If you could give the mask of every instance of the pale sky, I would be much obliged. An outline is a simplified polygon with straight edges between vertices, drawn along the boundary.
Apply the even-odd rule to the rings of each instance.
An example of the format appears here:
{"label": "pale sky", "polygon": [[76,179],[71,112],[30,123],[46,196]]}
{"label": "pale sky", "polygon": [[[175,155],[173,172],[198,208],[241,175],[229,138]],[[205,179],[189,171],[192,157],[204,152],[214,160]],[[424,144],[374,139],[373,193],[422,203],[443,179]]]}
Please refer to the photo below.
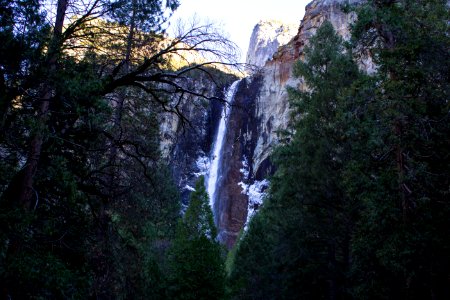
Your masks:
{"label": "pale sky", "polygon": [[229,35],[227,36],[241,48],[242,58],[244,61],[253,27],[261,20],[269,20],[274,19],[289,23],[299,24],[304,14],[304,8],[312,0],[180,0],[181,5],[175,13],[171,20],[179,19],[188,19],[195,14],[202,19],[207,19],[219,23],[223,26],[223,31]]}

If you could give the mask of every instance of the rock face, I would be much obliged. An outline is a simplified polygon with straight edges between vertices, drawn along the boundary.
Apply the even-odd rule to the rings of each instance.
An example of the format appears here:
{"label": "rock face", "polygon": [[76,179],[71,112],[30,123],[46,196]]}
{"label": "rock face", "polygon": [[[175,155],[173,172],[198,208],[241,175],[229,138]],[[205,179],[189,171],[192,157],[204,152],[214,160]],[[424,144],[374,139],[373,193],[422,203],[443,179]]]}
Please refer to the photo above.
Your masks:
{"label": "rock face", "polygon": [[[299,27],[297,35],[287,44],[281,47],[274,55],[272,60],[268,61],[260,71],[258,75],[263,78],[263,83],[260,90],[255,94],[256,117],[259,121],[258,127],[258,139],[252,157],[252,168],[256,173],[265,173],[264,169],[267,164],[266,162],[273,149],[273,147],[279,143],[277,132],[286,128],[289,123],[289,108],[288,97],[286,89],[287,86],[302,88],[302,82],[292,76],[292,71],[295,61],[303,58],[303,49],[311,37],[325,20],[330,21],[338,33],[346,39],[350,37],[349,25],[355,20],[355,15],[343,13],[339,6],[346,1],[342,0],[316,0],[307,5],[305,11],[305,15]],[[352,0],[353,4],[360,0]]]}
{"label": "rock face", "polygon": [[240,183],[245,181],[250,173],[246,168],[246,159],[252,151],[257,138],[256,134],[258,133],[257,127],[259,122],[255,117],[255,99],[254,91],[258,91],[261,86],[261,81],[256,78],[252,81],[242,80],[238,86],[238,90],[235,96],[228,123],[222,157],[221,172],[217,187],[217,200],[215,210],[216,222],[219,234],[219,240],[229,248],[233,246],[244,224],[247,217],[248,199],[248,195],[244,193]]}
{"label": "rock face", "polygon": [[[277,23],[260,23],[255,27],[249,49],[248,62],[262,67],[251,75],[240,82],[235,95],[228,122],[216,190],[217,200],[215,204],[215,219],[219,234],[219,238],[229,249],[233,246],[240,232],[248,221],[249,214],[253,213],[261,205],[262,197],[268,185],[267,178],[274,170],[269,156],[280,141],[277,132],[288,127],[290,120],[290,111],[286,86],[303,88],[302,80],[292,77],[293,64],[298,60],[303,58],[303,48],[325,20],[329,20],[340,35],[347,39],[350,35],[349,25],[356,17],[352,14],[341,12],[340,5],[347,0],[316,0],[307,5],[304,17],[294,37],[286,44],[280,47],[281,41],[278,37],[286,38],[293,31]],[[222,107],[220,102],[203,103],[199,100],[193,99],[182,108],[194,125],[183,134],[179,122],[168,120],[162,124],[168,130],[164,131],[163,145],[171,162],[178,185],[183,194],[185,204],[194,182],[201,173],[207,175],[212,140],[217,129]],[[210,88],[211,82],[204,78],[195,80],[196,87],[200,89]],[[361,68],[370,71],[374,69],[369,56],[360,62]],[[214,87],[213,92],[223,96],[223,91]],[[263,32],[278,32],[278,34],[270,35]],[[229,85],[233,79],[231,77],[226,84]],[[354,0],[350,3],[356,3],[362,0]],[[274,38],[262,38],[268,36]]]}
{"label": "rock face", "polygon": [[[266,178],[275,171],[269,157],[274,148],[280,141],[277,132],[288,127],[290,120],[289,98],[285,87],[290,86],[298,88],[303,88],[302,80],[292,77],[292,71],[294,63],[303,57],[303,49],[311,37],[325,20],[330,20],[337,32],[346,39],[350,37],[349,25],[355,20],[354,14],[346,14],[340,9],[340,5],[347,1],[341,0],[314,0],[306,8],[305,15],[294,37],[286,44],[282,46],[273,54],[272,42],[263,42],[262,34],[264,25],[259,24],[255,27],[250,44],[247,62],[262,66],[259,70],[241,82],[236,93],[226,138],[227,142],[224,149],[222,175],[218,190],[220,203],[217,204],[216,217],[221,240],[229,247],[234,244],[239,233],[247,222],[248,213],[254,211],[259,206],[267,184]],[[363,69],[369,70],[373,67],[367,59],[368,66],[361,64]],[[353,5],[361,0],[352,0]]]}
{"label": "rock face", "polygon": [[[208,100],[194,96],[187,96],[178,104],[180,113],[188,120],[182,119],[174,113],[163,113],[160,122],[160,148],[163,156],[172,170],[173,177],[181,195],[182,204],[185,208],[189,201],[189,196],[199,176],[206,175],[209,167],[209,155],[220,116],[223,104],[220,100]],[[222,80],[219,83],[214,81],[203,72],[194,76],[188,77],[181,84],[198,93],[203,93],[209,97],[223,98],[225,89],[237,78],[233,75],[221,73]],[[171,103],[178,103],[178,99],[174,99]]]}
{"label": "rock face", "polygon": [[260,21],[254,28],[250,40],[246,59],[246,63],[252,66],[248,70],[250,72],[256,68],[264,66],[267,60],[271,59],[273,55],[277,51],[279,47],[289,42],[295,35],[298,29],[298,24],[285,24],[280,21],[272,20],[268,21]]}

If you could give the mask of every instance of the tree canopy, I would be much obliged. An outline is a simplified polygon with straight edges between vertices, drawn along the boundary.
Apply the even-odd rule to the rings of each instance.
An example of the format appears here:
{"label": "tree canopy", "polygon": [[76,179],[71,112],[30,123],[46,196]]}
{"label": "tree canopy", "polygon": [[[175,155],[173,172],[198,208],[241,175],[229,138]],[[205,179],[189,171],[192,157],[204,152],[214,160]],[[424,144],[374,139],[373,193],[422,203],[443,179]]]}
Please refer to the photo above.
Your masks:
{"label": "tree canopy", "polygon": [[[335,33],[330,23],[324,22],[304,50],[305,60],[294,67],[294,74],[304,80],[304,90],[290,88],[289,93],[293,110],[292,125],[284,135],[285,144],[275,150],[274,159],[277,170],[272,179],[268,199],[256,217],[251,221],[249,230],[238,244],[229,282],[236,299],[270,298],[276,299],[446,299],[450,294],[448,287],[449,253],[448,150],[449,119],[448,48],[448,8],[445,1],[406,1],[369,1],[353,9],[359,16],[352,28],[352,39],[345,44]],[[376,73],[369,75],[359,71],[356,62],[367,52],[375,64]]]}
{"label": "tree canopy", "polygon": [[176,231],[176,235],[171,252],[171,261],[172,267],[171,282],[169,298],[174,299],[223,299],[225,291],[225,274],[224,263],[221,246],[216,239],[218,234],[213,221],[212,209],[209,205],[209,198],[207,194],[203,175],[196,183],[195,191],[191,195],[191,200],[182,220],[180,220]]}
{"label": "tree canopy", "polygon": [[[94,0],[80,1],[0,0],[0,295],[6,299],[229,299],[450,299],[449,116],[449,12],[446,0],[370,0],[349,9],[357,14],[350,40],[344,41],[326,20],[302,50],[303,60],[294,64],[293,75],[301,80],[301,87],[288,87],[292,117],[288,129],[280,133],[282,142],[272,156],[276,171],[272,177],[267,199],[240,238],[225,275],[224,248],[219,244],[203,176],[199,178],[185,212],[169,166],[161,155],[161,115],[169,112],[179,117],[183,126],[190,123],[182,107],[194,98],[209,100],[221,98],[194,83],[204,80],[219,86],[235,77],[225,71],[236,65],[236,47],[212,25],[190,24],[171,38],[164,33],[165,24],[180,1],[140,0]],[[369,57],[375,71],[367,75],[360,61]]]}
{"label": "tree canopy", "polygon": [[0,184],[0,287],[3,298],[165,298],[169,267],[167,252],[173,239],[180,210],[179,196],[160,152],[160,122],[162,113],[174,113],[188,123],[180,107],[193,97],[215,99],[212,94],[196,88],[189,79],[192,73],[200,74],[220,87],[219,66],[232,65],[235,48],[234,44],[220,35],[213,25],[190,24],[171,39],[165,34],[162,26],[178,5],[178,1],[50,1],[18,0],[0,2]]}

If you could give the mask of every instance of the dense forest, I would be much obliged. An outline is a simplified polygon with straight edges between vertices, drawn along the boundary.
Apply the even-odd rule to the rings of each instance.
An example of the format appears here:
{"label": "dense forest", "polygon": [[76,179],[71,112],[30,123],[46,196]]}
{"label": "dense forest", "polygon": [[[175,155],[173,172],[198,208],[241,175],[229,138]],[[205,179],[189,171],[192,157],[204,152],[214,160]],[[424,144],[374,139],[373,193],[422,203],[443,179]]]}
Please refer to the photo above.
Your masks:
{"label": "dense forest", "polygon": [[[164,31],[167,20],[180,3],[176,0],[94,0],[82,1],[0,0],[0,294],[2,299],[450,299],[450,195],[449,12],[446,0],[370,0],[359,6],[344,5],[342,9],[357,15],[349,40],[343,40],[326,20],[305,48],[302,59],[295,64],[294,75],[303,81],[303,89],[288,88],[292,113],[290,127],[279,135],[283,141],[273,153],[274,174],[264,203],[230,252],[216,240],[217,232],[202,175],[191,193],[189,207],[182,209],[180,195],[160,148],[161,114],[176,115],[186,127],[191,125],[179,104],[192,96],[210,102],[221,98],[195,88],[195,79],[205,75],[217,84],[235,77],[225,73],[229,65],[236,65],[234,45],[210,25],[189,24],[174,38],[168,38]],[[376,70],[370,74],[360,69],[361,53],[369,53]]]}
{"label": "dense forest", "polygon": [[[273,177],[269,195],[262,209],[252,221],[248,231],[238,245],[230,278],[234,294],[238,299],[446,299],[450,296],[449,267],[450,260],[449,145],[449,59],[448,10],[445,1],[368,1],[367,5],[357,8],[358,20],[352,27],[352,39],[345,43],[326,21],[305,50],[305,61],[296,63],[294,74],[303,77],[308,88],[302,91],[290,89],[293,125],[284,135],[286,142],[275,151],[274,158],[278,169]],[[357,64],[358,53],[368,46],[378,70],[375,74],[367,75],[360,71]]]}

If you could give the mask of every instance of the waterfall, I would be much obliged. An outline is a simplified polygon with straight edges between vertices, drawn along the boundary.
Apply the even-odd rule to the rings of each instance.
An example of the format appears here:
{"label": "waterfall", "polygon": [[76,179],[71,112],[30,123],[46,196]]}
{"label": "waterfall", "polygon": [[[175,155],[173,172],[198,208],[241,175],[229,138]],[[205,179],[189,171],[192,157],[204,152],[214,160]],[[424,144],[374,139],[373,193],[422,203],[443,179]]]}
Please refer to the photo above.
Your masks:
{"label": "waterfall", "polygon": [[228,118],[230,111],[230,104],[232,103],[236,89],[240,80],[237,80],[229,87],[226,93],[226,103],[224,104],[219,125],[214,143],[214,147],[210,157],[211,162],[210,167],[207,185],[207,189],[210,201],[210,205],[214,213],[214,207],[217,184],[219,172],[219,168],[222,156],[222,150],[224,142],[226,131]]}

